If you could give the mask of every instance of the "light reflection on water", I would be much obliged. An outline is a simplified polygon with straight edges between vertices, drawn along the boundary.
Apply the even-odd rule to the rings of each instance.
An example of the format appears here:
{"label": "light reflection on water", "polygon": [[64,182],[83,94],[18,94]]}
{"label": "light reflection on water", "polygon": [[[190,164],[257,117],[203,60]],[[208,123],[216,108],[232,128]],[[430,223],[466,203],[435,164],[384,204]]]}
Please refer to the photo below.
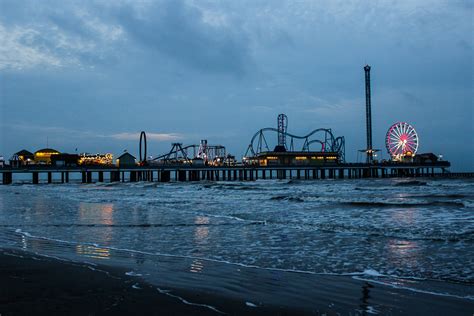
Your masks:
{"label": "light reflection on water", "polygon": [[98,259],[110,259],[110,249],[87,245],[76,245],[76,253],[79,255],[91,258]]}
{"label": "light reflection on water", "polygon": [[199,226],[196,226],[194,236],[194,240],[196,245],[203,245],[207,243],[207,241],[209,233],[209,226],[202,226],[210,223],[210,221],[208,217],[201,216],[197,216],[194,222]]}
{"label": "light reflection on water", "polygon": [[422,266],[420,261],[421,257],[420,249],[417,241],[411,240],[388,239],[388,260],[392,261],[394,266],[407,268]]}
{"label": "light reflection on water", "polygon": [[79,210],[79,222],[82,224],[100,224],[101,226],[98,236],[100,243],[104,245],[109,245],[113,238],[114,230],[113,226],[114,224],[114,205],[110,203],[92,203],[80,202],[78,210]]}
{"label": "light reflection on water", "polygon": [[188,271],[195,273],[201,273],[203,271],[204,267],[204,261],[197,259],[193,259],[193,260],[190,266],[190,270]]}
{"label": "light reflection on water", "polygon": [[401,209],[395,209],[391,212],[391,216],[393,220],[402,224],[407,227],[412,224],[414,223],[418,216],[418,210],[415,208],[405,208]]}
{"label": "light reflection on water", "polygon": [[[197,226],[195,227],[194,236],[194,242],[196,251],[193,255],[197,255],[201,254],[207,250],[207,247],[209,235],[209,226],[203,226],[208,225],[210,221],[209,217],[201,216],[196,216],[194,222]],[[189,272],[198,273],[202,272],[204,265],[204,261],[198,259],[194,259],[191,264]]]}

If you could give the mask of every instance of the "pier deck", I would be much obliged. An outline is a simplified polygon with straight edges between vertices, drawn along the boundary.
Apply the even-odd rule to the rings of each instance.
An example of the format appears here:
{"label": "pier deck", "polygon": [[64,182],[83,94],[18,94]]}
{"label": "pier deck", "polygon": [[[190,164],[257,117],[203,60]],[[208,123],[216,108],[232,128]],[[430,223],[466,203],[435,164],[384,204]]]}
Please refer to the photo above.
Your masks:
{"label": "pier deck", "polygon": [[[381,163],[377,164],[351,163],[316,166],[302,166],[288,165],[265,167],[253,165],[217,166],[169,165],[135,166],[124,168],[112,166],[81,166],[73,167],[42,165],[26,166],[16,168],[8,167],[0,168],[3,184],[11,184],[16,176],[22,174],[21,178],[25,179],[25,174],[30,174],[31,184],[46,183],[70,183],[70,175],[77,175],[82,183],[105,182],[126,182],[149,181],[158,182],[181,181],[253,181],[259,179],[299,179],[303,180],[318,179],[349,179],[372,178],[417,177],[429,177],[440,176],[451,177],[456,176],[473,177],[474,173],[450,173],[447,169],[451,164],[445,160],[441,162],[420,164],[408,163]],[[45,180],[39,181],[46,176]]]}

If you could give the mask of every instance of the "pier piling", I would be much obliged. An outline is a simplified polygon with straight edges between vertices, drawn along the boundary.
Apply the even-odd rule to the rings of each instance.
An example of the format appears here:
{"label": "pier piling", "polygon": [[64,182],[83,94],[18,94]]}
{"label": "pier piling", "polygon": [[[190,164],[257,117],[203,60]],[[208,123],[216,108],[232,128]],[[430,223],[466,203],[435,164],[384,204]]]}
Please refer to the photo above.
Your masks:
{"label": "pier piling", "polygon": [[38,172],[32,172],[32,183],[34,184],[38,184],[39,182],[39,176]]}

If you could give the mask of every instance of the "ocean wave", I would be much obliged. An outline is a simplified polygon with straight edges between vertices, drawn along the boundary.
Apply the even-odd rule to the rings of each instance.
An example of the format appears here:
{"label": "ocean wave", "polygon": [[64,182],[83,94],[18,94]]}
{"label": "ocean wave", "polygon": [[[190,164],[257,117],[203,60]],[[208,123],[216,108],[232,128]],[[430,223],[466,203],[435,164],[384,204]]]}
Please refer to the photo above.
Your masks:
{"label": "ocean wave", "polygon": [[[263,225],[267,222],[263,221],[251,221],[242,219],[237,222],[211,223],[178,223],[164,224],[160,223],[155,224],[151,223],[135,224],[30,224],[22,225],[22,227],[54,227],[58,228],[81,227],[93,227],[102,228],[106,227],[121,228],[146,228],[169,227],[184,227],[207,226],[222,226],[245,225]],[[15,225],[1,224],[0,227],[15,227],[19,225]]]}
{"label": "ocean wave", "polygon": [[401,203],[391,202],[369,201],[348,201],[346,202],[340,202],[340,204],[361,207],[391,207],[404,208],[419,207],[436,206],[459,207],[465,207],[465,204],[463,202],[451,201],[439,201],[419,202],[415,202]]}
{"label": "ocean wave", "polygon": [[432,193],[434,194],[418,195],[410,195],[413,197],[432,198],[437,198],[456,199],[461,199],[470,197],[474,196],[474,195],[460,194],[442,194]]}
{"label": "ocean wave", "polygon": [[355,187],[354,190],[359,191],[391,191],[394,189],[390,186],[380,186],[378,187]]}
{"label": "ocean wave", "polygon": [[413,181],[408,181],[398,182],[393,185],[395,186],[423,186],[427,185],[427,182],[416,180],[411,180]]}
{"label": "ocean wave", "polygon": [[463,203],[466,208],[470,208],[473,207],[474,209],[474,201],[463,201]]}
{"label": "ocean wave", "polygon": [[253,185],[238,183],[207,183],[202,185],[202,188],[208,189],[225,190],[233,190],[252,191],[258,191],[265,190],[268,188],[258,185]]}
{"label": "ocean wave", "polygon": [[372,237],[394,238],[404,240],[421,240],[437,242],[449,242],[474,241],[474,230],[472,230],[453,232],[449,230],[441,231],[437,230],[435,231],[430,227],[417,229],[413,228],[409,229],[398,227],[376,227],[369,225],[362,226],[355,224],[351,225],[342,223],[303,223],[287,221],[282,221],[271,219],[265,221],[265,225],[281,225],[287,227],[305,227],[327,233],[353,233],[354,235]]}
{"label": "ocean wave", "polygon": [[286,201],[295,202],[304,202],[304,200],[300,197],[284,195],[277,195],[279,196],[274,196],[269,199],[271,200],[278,201],[282,201],[282,200]]}

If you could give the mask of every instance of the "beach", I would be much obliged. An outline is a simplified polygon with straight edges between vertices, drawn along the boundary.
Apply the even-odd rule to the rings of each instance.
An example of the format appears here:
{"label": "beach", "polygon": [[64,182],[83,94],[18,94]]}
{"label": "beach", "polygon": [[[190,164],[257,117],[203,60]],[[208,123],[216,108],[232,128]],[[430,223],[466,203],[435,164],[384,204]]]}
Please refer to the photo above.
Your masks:
{"label": "beach", "polygon": [[[0,315],[62,314],[75,315],[127,315],[139,313],[150,315],[218,315],[222,314],[237,315],[366,315],[370,314],[395,315],[469,315],[474,307],[474,303],[460,299],[441,297],[392,288],[374,283],[354,280],[348,277],[316,277],[312,290],[318,292],[312,308],[301,308],[284,304],[267,304],[259,302],[251,303],[231,297],[227,297],[188,289],[168,289],[166,294],[159,291],[156,286],[152,285],[140,278],[127,275],[126,269],[116,267],[92,265],[76,262],[68,262],[11,249],[3,249],[0,253],[1,284],[0,289]],[[376,310],[371,306],[383,306],[383,310]]]}

